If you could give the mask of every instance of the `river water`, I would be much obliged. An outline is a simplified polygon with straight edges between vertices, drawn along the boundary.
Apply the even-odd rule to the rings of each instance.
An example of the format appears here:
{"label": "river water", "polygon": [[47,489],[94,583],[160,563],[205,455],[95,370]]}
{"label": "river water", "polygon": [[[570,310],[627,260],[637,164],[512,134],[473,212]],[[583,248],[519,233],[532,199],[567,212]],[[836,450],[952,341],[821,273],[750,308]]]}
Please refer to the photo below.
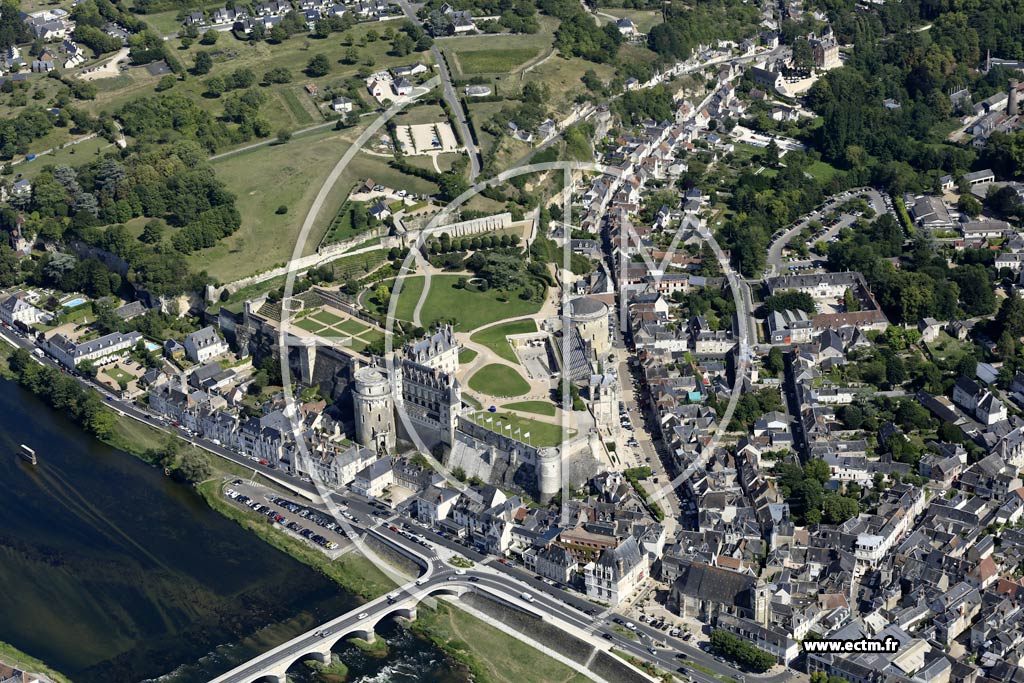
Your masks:
{"label": "river water", "polygon": [[[78,683],[129,683],[158,680],[162,683],[202,683],[267,649],[354,607],[358,601],[321,575],[271,547],[208,508],[198,495],[133,457],[99,443],[15,384],[0,380],[0,488],[3,516],[0,526],[0,640],[43,660]],[[452,683],[465,680],[434,647],[390,624],[381,629],[391,648],[387,658],[368,657],[343,643],[336,650],[350,669],[349,681],[357,683]],[[17,457],[21,442],[36,449],[40,463],[34,467]],[[296,683],[317,680],[301,663],[294,667]]]}

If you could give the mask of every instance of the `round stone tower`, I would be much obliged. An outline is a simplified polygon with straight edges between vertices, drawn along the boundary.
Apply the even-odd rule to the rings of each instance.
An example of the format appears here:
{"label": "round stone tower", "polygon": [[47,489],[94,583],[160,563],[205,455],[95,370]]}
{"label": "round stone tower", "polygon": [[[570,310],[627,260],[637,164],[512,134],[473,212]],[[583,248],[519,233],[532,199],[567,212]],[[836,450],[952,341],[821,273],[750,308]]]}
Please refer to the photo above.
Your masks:
{"label": "round stone tower", "polygon": [[385,372],[373,365],[357,369],[354,376],[354,414],[356,441],[360,444],[380,453],[382,449],[389,452],[394,450],[396,440],[394,406],[390,383]]}
{"label": "round stone tower", "polygon": [[536,476],[540,502],[547,502],[560,492],[562,487],[561,476],[561,453],[557,447],[547,447],[538,449],[536,463]]}
{"label": "round stone tower", "polygon": [[570,301],[568,306],[567,317],[571,320],[583,339],[591,343],[593,350],[599,359],[604,360],[611,350],[609,334],[609,306],[600,300],[592,297],[579,297]]}

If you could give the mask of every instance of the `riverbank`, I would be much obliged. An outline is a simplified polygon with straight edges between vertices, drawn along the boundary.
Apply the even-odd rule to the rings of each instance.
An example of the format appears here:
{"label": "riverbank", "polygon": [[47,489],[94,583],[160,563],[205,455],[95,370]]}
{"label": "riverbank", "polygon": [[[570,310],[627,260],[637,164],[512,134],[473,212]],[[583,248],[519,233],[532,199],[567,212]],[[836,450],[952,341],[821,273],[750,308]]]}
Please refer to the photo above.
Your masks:
{"label": "riverbank", "polygon": [[8,643],[0,642],[0,663],[33,674],[47,676],[56,683],[71,683],[70,679],[51,668],[43,662],[19,650]]}

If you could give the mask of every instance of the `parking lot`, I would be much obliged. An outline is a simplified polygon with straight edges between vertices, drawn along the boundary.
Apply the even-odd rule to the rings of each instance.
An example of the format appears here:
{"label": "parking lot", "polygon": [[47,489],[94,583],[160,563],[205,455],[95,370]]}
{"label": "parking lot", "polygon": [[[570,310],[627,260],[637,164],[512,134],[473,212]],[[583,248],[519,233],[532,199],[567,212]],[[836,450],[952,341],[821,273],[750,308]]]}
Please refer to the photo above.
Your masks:
{"label": "parking lot", "polygon": [[285,533],[320,550],[332,560],[354,547],[346,532],[338,522],[328,513],[282,495],[266,487],[236,479],[225,485],[223,493],[232,503],[256,514],[265,516]]}

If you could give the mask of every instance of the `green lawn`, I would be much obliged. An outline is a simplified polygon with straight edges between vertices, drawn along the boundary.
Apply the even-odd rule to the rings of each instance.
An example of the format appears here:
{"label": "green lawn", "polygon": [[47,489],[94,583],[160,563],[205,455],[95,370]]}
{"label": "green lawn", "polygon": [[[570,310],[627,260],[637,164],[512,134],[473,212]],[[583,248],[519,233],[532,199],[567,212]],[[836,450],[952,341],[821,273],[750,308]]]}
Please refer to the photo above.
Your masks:
{"label": "green lawn", "polygon": [[318,335],[328,328],[312,319],[306,318],[294,322],[293,324],[297,327],[301,329]]}
{"label": "green lawn", "polygon": [[349,319],[333,326],[344,332],[352,334],[359,334],[368,329],[368,326],[357,320],[353,319]]}
{"label": "green lawn", "polygon": [[525,319],[506,323],[482,330],[472,335],[470,340],[489,348],[502,358],[518,364],[518,360],[506,337],[512,335],[536,332],[537,328],[534,319]]}
{"label": "green lawn", "polygon": [[[495,413],[479,413],[470,418],[479,424],[493,430],[531,444],[535,446],[556,446],[562,443],[563,439],[562,429],[560,425],[547,423],[520,416],[514,413],[499,411]],[[568,430],[564,438],[568,439],[575,435],[575,430]],[[490,424],[485,421],[489,418],[494,418]],[[506,429],[506,425],[511,425],[511,429]],[[520,434],[515,434],[518,428]]]}
{"label": "green lawn", "polygon": [[828,182],[837,173],[837,169],[823,161],[816,161],[807,167],[806,171],[817,180]]}
{"label": "green lawn", "polygon": [[524,48],[510,48],[506,49],[476,50],[459,51],[455,53],[462,74],[488,74],[492,73],[501,74],[510,73],[522,64],[536,57],[539,53],[538,49]]}
{"label": "green lawn", "polygon": [[[464,332],[476,329],[484,325],[508,318],[515,318],[535,314],[542,304],[536,301],[522,301],[516,292],[508,293],[507,301],[498,301],[502,294],[498,289],[482,292],[455,288],[456,281],[466,276],[454,275],[436,275],[432,277],[430,292],[421,312],[421,322],[425,328],[440,320],[449,319],[455,320],[457,331]],[[412,276],[405,279],[397,310],[397,318],[409,321],[423,287],[423,276]]]}
{"label": "green lawn", "polygon": [[465,348],[460,351],[459,356],[459,360],[460,364],[469,364],[477,357],[478,353],[471,349]]}
{"label": "green lawn", "polygon": [[526,412],[547,416],[554,416],[556,413],[556,408],[553,404],[543,401],[523,401],[521,402],[507,404],[503,407],[513,411]]}
{"label": "green lawn", "polygon": [[489,364],[474,373],[469,382],[469,386],[472,390],[495,397],[512,397],[524,395],[530,391],[530,385],[518,372],[508,366],[497,364]]}
{"label": "green lawn", "polygon": [[343,318],[327,311],[322,310],[308,316],[327,325],[337,326],[337,324],[342,322]]}

